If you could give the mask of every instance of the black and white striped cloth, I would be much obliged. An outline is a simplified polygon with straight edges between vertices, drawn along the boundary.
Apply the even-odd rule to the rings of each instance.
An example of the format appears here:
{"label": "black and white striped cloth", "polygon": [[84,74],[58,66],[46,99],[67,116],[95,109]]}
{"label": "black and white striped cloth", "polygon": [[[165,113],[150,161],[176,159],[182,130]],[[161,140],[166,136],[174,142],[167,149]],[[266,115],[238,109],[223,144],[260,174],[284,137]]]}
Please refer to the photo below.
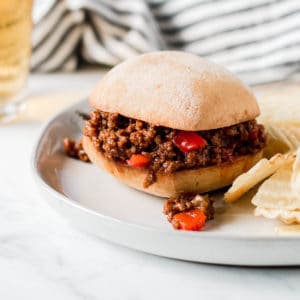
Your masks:
{"label": "black and white striped cloth", "polygon": [[300,0],[156,0],[35,0],[34,19],[32,67],[33,71],[47,72],[60,70],[71,71],[76,69],[80,60],[89,62],[112,66],[129,57],[145,52],[168,49],[176,49],[191,52],[206,57],[219,64],[223,64],[249,84],[256,84],[295,78],[300,75]]}

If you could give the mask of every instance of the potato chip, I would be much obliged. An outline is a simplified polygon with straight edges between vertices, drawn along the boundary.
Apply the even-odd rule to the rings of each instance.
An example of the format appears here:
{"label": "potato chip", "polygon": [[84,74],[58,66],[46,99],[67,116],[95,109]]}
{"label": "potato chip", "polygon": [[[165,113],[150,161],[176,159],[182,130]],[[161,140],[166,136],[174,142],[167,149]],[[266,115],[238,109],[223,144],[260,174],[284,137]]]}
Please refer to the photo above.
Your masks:
{"label": "potato chip", "polygon": [[286,153],[291,151],[295,151],[300,145],[300,128],[290,126],[290,127],[279,126],[268,124],[264,124],[265,127],[268,134],[268,143],[264,151],[264,157],[269,158],[278,153]]}
{"label": "potato chip", "polygon": [[295,83],[289,84],[273,84],[256,88],[256,93],[261,113],[258,119],[258,121],[264,124],[269,134],[269,142],[264,152],[266,158],[268,158],[277,153],[285,153],[289,151],[295,151],[300,145],[300,84]]}
{"label": "potato chip", "polygon": [[252,199],[252,203],[257,206],[255,210],[255,215],[261,215],[268,218],[278,218],[287,224],[296,223],[300,223],[300,128],[300,84],[282,85],[279,84],[272,87],[271,89],[267,87],[258,89],[258,100],[261,111],[261,115],[258,120],[264,124],[269,135],[269,142],[264,152],[264,157],[269,157],[278,152],[283,153],[293,152],[297,151],[297,156],[294,162],[290,161],[286,164],[282,164],[269,179],[266,180],[259,188],[256,194]]}
{"label": "potato chip", "polygon": [[287,154],[283,155],[281,154],[277,154],[269,160],[265,158],[260,160],[258,163],[245,173],[236,178],[231,187],[224,195],[224,200],[227,202],[233,202],[237,200],[244,194],[257,184],[265,179],[271,175],[282,166],[286,164],[290,164],[294,159],[294,154]]}
{"label": "potato chip", "polygon": [[297,151],[296,159],[295,160],[293,166],[291,181],[291,188],[294,193],[297,197],[300,197],[300,147]]}
{"label": "potato chip", "polygon": [[299,235],[300,231],[300,224],[297,224],[293,225],[282,225],[275,227],[276,234],[277,233],[281,235]]}
{"label": "potato chip", "polygon": [[297,150],[300,146],[300,127],[289,125],[291,126],[284,126],[280,127],[285,135],[289,141],[291,146],[292,146],[291,151],[297,151]]}
{"label": "potato chip", "polygon": [[289,84],[283,83],[285,84],[276,84],[271,86],[273,87],[268,86],[256,88],[256,94],[260,108],[261,114],[259,118],[259,121],[265,124],[272,124],[291,125],[300,126],[300,85],[295,83]]}
{"label": "potato chip", "polygon": [[260,186],[256,194],[252,199],[253,204],[261,209],[262,208],[280,211],[280,212],[285,211],[300,210],[300,198],[292,192],[291,187],[291,180],[293,165],[292,161],[290,163],[282,166],[267,180]]}
{"label": "potato chip", "polygon": [[262,216],[266,218],[273,219],[277,218],[284,222],[284,223],[289,224],[296,223],[300,223],[300,211],[294,210],[284,210],[272,209],[261,207],[257,207],[254,214],[257,216]]}

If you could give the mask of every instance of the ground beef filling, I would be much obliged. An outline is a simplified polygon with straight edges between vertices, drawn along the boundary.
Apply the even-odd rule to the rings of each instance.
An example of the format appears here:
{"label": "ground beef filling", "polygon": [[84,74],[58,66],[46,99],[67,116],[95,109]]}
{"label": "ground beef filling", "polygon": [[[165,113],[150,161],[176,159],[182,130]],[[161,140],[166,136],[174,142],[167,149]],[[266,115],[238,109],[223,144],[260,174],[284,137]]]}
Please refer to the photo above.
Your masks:
{"label": "ground beef filling", "polygon": [[148,175],[143,185],[147,187],[155,182],[157,172],[170,173],[185,169],[190,169],[215,165],[219,165],[224,162],[229,162],[239,155],[253,154],[261,150],[266,145],[266,135],[263,126],[257,123],[253,120],[228,127],[217,129],[197,132],[206,140],[207,144],[204,148],[186,153],[181,152],[174,143],[173,140],[178,130],[152,124],[131,118],[128,118],[116,113],[109,113],[98,110],[94,110],[91,114],[85,125],[84,134],[90,138],[97,149],[107,158],[121,163],[126,164],[133,154],[147,153],[150,157],[150,163],[147,167],[148,171]]}
{"label": "ground beef filling", "polygon": [[85,162],[89,162],[89,159],[83,148],[82,141],[83,140],[76,141],[72,139],[68,138],[65,138],[63,142],[64,144],[64,149],[66,153],[69,157],[75,158]]}
{"label": "ground beef filling", "polygon": [[193,209],[201,209],[206,216],[207,220],[212,220],[214,217],[214,211],[213,202],[211,198],[207,195],[203,195],[192,193],[183,193],[176,195],[169,198],[164,202],[163,213],[167,215],[168,221],[172,224],[174,228],[178,229],[178,224],[174,223],[173,218],[176,214],[189,211]]}
{"label": "ground beef filling", "polygon": [[[167,215],[168,220],[172,225],[174,229],[195,230],[200,230],[205,225],[206,221],[212,220],[214,217],[214,211],[213,202],[209,195],[203,195],[192,193],[182,193],[171,197],[165,201],[164,206],[163,212]],[[201,212],[199,216],[199,211]]]}

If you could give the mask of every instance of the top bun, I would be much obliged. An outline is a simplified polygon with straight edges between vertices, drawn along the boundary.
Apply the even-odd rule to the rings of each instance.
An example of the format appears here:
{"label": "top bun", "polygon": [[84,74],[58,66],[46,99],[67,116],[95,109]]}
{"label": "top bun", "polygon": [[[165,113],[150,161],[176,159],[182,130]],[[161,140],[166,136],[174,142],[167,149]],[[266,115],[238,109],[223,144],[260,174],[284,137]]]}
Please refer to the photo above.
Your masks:
{"label": "top bun", "polygon": [[220,128],[251,120],[259,116],[259,107],[253,94],[241,81],[226,69],[198,56],[188,53],[173,51],[160,51],[146,54],[129,59],[110,70],[99,82],[89,99],[92,106],[105,112],[115,112],[128,117],[138,119],[150,123],[175,129],[196,131]]}

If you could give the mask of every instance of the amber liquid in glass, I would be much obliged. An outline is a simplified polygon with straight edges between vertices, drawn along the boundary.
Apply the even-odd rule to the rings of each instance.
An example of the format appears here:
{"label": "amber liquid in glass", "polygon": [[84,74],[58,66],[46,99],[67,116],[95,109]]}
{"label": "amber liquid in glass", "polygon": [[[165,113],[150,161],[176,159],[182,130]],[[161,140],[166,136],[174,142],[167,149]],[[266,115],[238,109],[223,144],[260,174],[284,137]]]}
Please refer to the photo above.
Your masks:
{"label": "amber liquid in glass", "polygon": [[21,90],[25,84],[29,69],[31,49],[32,14],[32,4],[33,0],[0,0],[0,108],[15,100],[16,96]]}

